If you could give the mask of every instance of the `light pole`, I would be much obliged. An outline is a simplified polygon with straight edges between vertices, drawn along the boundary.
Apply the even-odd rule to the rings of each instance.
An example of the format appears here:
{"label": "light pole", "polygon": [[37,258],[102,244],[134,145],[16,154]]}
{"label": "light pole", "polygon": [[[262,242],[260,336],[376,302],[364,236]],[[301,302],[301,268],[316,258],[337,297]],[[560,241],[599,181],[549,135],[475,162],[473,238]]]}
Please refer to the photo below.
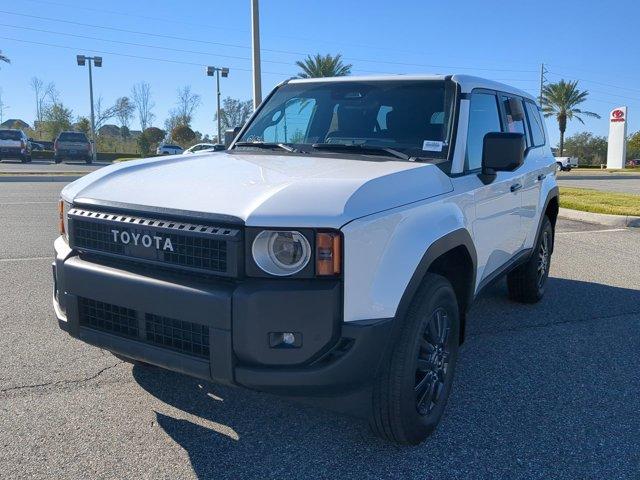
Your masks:
{"label": "light pole", "polygon": [[224,67],[218,68],[219,67],[208,66],[206,70],[206,75],[211,76],[216,75],[217,91],[217,121],[218,143],[219,144],[224,142],[221,137],[221,108],[220,79],[221,74],[223,78],[227,78],[229,73],[229,68]]}
{"label": "light pole", "polygon": [[92,77],[92,62],[97,67],[102,67],[102,57],[97,56],[93,57],[82,55],[77,55],[77,62],[78,66],[84,66],[88,59],[89,81],[90,96],[91,128],[91,133],[93,145],[92,146],[92,157],[93,161],[96,161],[97,155],[97,147],[95,127],[93,92]]}
{"label": "light pole", "polygon": [[262,100],[261,85],[261,73],[260,50],[259,18],[259,7],[258,0],[251,0],[252,37],[252,52],[253,74],[253,102],[254,110],[257,109]]}

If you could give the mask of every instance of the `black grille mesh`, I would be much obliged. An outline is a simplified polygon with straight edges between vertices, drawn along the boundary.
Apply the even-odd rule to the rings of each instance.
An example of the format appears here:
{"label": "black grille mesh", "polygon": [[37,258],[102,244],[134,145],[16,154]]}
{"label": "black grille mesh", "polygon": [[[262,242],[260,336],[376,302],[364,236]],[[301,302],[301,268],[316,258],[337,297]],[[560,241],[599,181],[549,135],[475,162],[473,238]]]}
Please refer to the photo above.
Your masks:
{"label": "black grille mesh", "polygon": [[146,340],[150,343],[196,356],[209,358],[209,328],[206,326],[184,321],[146,313],[145,316]]}
{"label": "black grille mesh", "polygon": [[[114,242],[112,228],[131,233],[131,227],[124,227],[92,221],[86,221],[79,218],[74,218],[73,225],[73,242],[75,247],[100,252],[125,256],[132,259],[151,260],[181,267],[185,267],[221,273],[227,272],[227,241],[177,233],[156,233],[163,239],[161,243],[164,247],[164,239],[170,240],[173,251],[165,250],[157,250],[157,257],[142,256],[139,249],[136,251],[131,243],[127,245],[118,242]],[[153,235],[153,230],[142,232]]]}
{"label": "black grille mesh", "polygon": [[142,333],[136,311],[131,309],[90,299],[79,297],[79,320],[81,325],[94,329],[104,331],[116,335],[131,338],[189,355],[204,358],[209,358],[209,328],[203,325],[156,315],[148,313],[144,314],[144,333]]}
{"label": "black grille mesh", "polygon": [[124,255],[124,245],[119,243],[114,243],[112,240],[111,225],[81,220],[74,220],[74,227],[73,236],[75,245],[79,247],[109,253]]}
{"label": "black grille mesh", "polygon": [[227,270],[227,258],[226,241],[175,234],[166,235],[170,238],[174,251],[162,251],[162,260],[167,263],[194,268],[217,271],[223,272]]}
{"label": "black grille mesh", "polygon": [[131,309],[101,302],[85,298],[79,298],[79,308],[80,324],[104,331],[122,336],[131,337],[138,337],[139,333],[138,321],[136,311]]}

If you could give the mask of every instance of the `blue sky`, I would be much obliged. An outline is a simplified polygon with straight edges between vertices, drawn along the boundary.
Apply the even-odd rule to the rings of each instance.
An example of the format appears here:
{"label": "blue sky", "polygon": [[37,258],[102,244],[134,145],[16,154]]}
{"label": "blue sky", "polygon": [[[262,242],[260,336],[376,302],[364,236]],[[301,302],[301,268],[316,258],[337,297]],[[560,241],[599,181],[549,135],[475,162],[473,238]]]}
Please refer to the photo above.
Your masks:
{"label": "blue sky", "polygon": [[[592,93],[583,108],[603,115],[601,120],[587,119],[584,126],[575,120],[569,124],[568,134],[585,130],[604,136],[608,130],[607,112],[618,105],[629,105],[629,132],[640,130],[640,43],[637,30],[640,6],[636,1],[605,2],[592,0],[510,2],[498,1],[435,1],[427,0],[365,1],[326,0],[320,1],[262,0],[261,9],[264,95],[277,83],[298,73],[294,62],[306,53],[342,53],[355,74],[394,73],[467,73],[502,81],[538,95],[541,62],[549,66],[548,80],[575,79]],[[250,25],[250,0],[137,1],[81,2],[70,0],[25,0],[0,3],[0,48],[12,61],[11,65],[0,65],[0,83],[6,118],[22,118],[31,122],[35,115],[35,102],[28,82],[33,75],[55,83],[63,101],[77,115],[89,115],[87,70],[76,66],[75,53],[103,55],[105,65],[94,73],[94,91],[109,105],[119,96],[129,95],[133,84],[145,80],[152,85],[157,126],[161,126],[169,110],[175,105],[177,87],[188,85],[204,99],[194,118],[193,128],[209,134],[214,133],[215,87],[213,79],[205,76],[204,65],[228,66],[231,70],[229,79],[223,79],[221,94],[243,99],[251,98]],[[547,120],[554,144],[558,138],[556,122]],[[135,119],[131,127],[139,128]]]}

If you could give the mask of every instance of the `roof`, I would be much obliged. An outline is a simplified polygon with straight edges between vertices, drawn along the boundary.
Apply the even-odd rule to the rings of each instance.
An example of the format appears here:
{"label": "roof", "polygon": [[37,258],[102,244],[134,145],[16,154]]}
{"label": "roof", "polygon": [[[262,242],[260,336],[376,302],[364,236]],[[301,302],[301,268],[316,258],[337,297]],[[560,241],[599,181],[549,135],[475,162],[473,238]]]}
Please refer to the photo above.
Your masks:
{"label": "roof", "polygon": [[29,124],[20,119],[8,119],[0,124],[0,128],[11,129],[25,129],[30,128]]}
{"label": "roof", "polygon": [[535,97],[528,93],[509,85],[483,78],[464,74],[421,74],[401,75],[396,75],[349,76],[334,77],[293,79],[288,82],[294,84],[324,82],[346,82],[369,81],[380,81],[399,80],[414,81],[418,80],[431,81],[442,81],[449,77],[455,82],[459,84],[463,93],[468,93],[475,88],[482,88],[502,91],[521,96],[536,101]]}

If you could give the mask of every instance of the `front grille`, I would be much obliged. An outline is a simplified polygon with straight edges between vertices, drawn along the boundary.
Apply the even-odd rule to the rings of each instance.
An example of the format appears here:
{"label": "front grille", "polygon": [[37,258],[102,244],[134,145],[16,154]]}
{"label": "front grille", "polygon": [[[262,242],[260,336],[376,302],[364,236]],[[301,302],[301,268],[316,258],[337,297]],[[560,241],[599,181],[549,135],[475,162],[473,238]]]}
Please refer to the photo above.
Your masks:
{"label": "front grille", "polygon": [[136,310],[131,309],[86,298],[79,296],[79,322],[82,326],[139,341],[200,358],[209,358],[209,330],[207,326],[181,320],[145,313],[139,316]]}
{"label": "front grille", "polygon": [[209,358],[209,328],[206,326],[147,313],[145,316],[146,340],[150,343],[196,356]]}
{"label": "front grille", "polygon": [[196,225],[177,221],[152,219],[84,210],[73,207],[69,212],[69,227],[72,247],[82,251],[97,253],[186,270],[210,273],[215,275],[236,276],[241,236],[239,230],[225,227],[205,225]]}
{"label": "front grille", "polygon": [[138,337],[139,333],[138,320],[135,310],[81,297],[79,300],[79,310],[80,324],[88,327],[126,337]]}

